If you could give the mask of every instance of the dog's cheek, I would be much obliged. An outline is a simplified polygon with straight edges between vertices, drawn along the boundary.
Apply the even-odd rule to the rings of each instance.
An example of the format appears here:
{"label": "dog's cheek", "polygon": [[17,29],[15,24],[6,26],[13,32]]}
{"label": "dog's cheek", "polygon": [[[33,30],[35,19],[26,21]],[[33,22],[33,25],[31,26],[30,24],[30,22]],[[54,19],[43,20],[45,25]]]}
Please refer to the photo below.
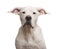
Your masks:
{"label": "dog's cheek", "polygon": [[21,20],[23,21],[24,20],[24,16],[22,15],[20,15]]}
{"label": "dog's cheek", "polygon": [[32,25],[36,26],[34,25],[36,25],[38,16],[34,16],[32,20]]}

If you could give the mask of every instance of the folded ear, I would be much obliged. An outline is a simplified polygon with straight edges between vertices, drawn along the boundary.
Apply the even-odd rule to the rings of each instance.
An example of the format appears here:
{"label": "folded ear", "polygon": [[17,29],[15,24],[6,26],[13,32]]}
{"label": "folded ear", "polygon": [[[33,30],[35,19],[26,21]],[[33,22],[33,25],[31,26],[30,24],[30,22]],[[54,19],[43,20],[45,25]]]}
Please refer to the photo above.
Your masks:
{"label": "folded ear", "polygon": [[43,9],[41,9],[37,11],[41,12],[39,13],[42,14],[47,14],[47,12]]}
{"label": "folded ear", "polygon": [[10,12],[13,13],[18,14],[19,13],[21,9],[19,8],[15,8]]}

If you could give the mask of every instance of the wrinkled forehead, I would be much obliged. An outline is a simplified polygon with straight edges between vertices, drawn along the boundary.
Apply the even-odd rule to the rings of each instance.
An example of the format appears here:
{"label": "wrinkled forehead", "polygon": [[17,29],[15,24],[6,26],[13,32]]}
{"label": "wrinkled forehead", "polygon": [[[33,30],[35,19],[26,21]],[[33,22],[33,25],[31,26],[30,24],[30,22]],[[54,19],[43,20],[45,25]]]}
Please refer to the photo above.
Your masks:
{"label": "wrinkled forehead", "polygon": [[22,10],[20,11],[28,11],[33,12],[33,11],[37,12],[37,8],[31,7],[24,7],[20,9]]}

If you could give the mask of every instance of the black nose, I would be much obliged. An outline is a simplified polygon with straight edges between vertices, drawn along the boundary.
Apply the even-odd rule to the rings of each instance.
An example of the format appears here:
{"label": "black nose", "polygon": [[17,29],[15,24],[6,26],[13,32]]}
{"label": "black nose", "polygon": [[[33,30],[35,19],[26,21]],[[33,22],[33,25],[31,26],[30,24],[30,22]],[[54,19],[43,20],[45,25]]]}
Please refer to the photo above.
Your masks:
{"label": "black nose", "polygon": [[29,21],[31,20],[31,16],[26,16],[26,20]]}

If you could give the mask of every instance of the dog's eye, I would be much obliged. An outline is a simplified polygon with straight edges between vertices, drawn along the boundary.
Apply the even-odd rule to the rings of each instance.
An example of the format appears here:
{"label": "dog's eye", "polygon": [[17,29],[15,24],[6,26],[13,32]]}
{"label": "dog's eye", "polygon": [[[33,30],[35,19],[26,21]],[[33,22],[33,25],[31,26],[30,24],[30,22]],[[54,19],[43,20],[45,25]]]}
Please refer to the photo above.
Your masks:
{"label": "dog's eye", "polygon": [[36,12],[33,12],[33,14],[36,14]]}
{"label": "dog's eye", "polygon": [[25,11],[21,12],[24,14],[25,14]]}

